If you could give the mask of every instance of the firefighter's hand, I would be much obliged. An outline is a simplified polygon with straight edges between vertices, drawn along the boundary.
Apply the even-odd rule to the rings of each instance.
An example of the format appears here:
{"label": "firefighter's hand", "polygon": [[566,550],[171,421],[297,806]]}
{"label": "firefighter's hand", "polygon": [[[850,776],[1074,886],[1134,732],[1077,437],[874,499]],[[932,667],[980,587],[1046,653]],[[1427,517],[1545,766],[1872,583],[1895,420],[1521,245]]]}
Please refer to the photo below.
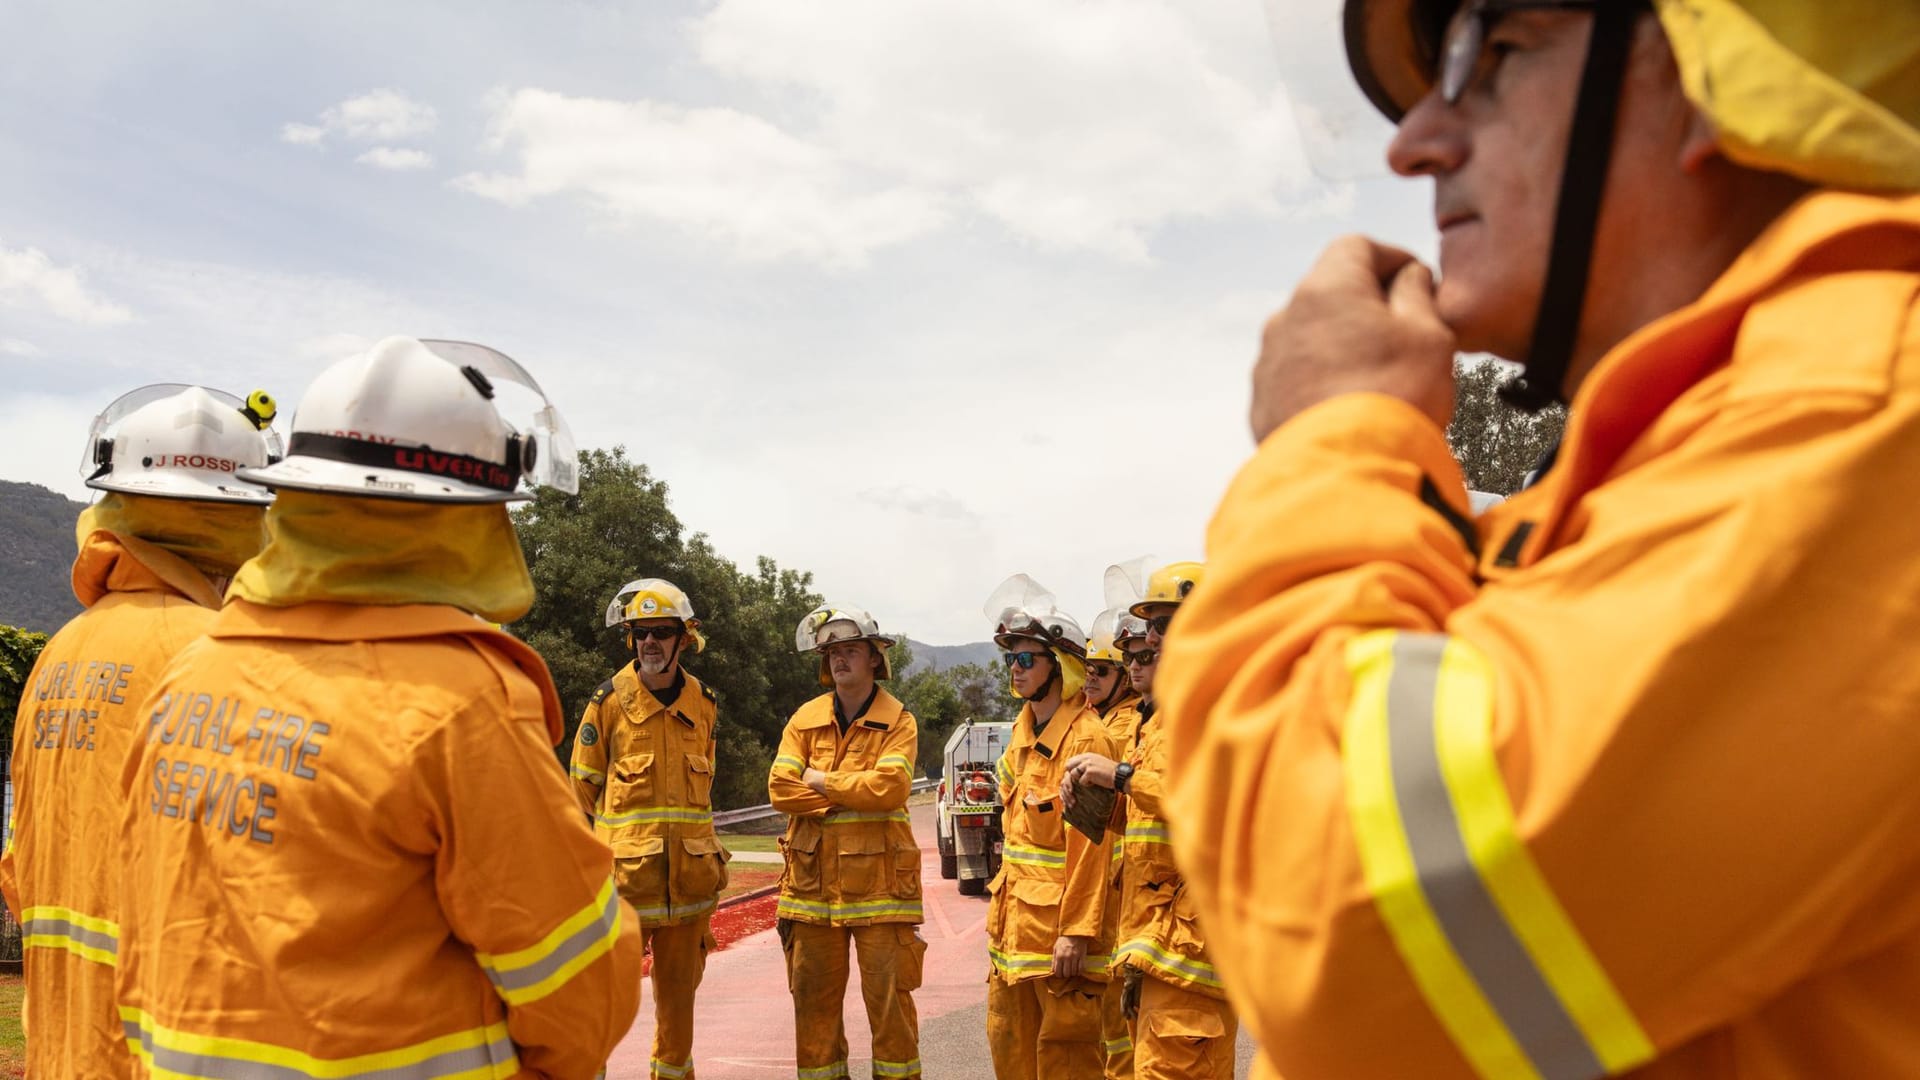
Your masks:
{"label": "firefighter's hand", "polygon": [[1066,764],[1061,785],[1061,796],[1066,806],[1070,808],[1075,804],[1074,789],[1076,784],[1115,789],[1116,761],[1095,753],[1082,753],[1070,759]]}
{"label": "firefighter's hand", "polygon": [[1369,392],[1400,398],[1417,408],[1444,430],[1453,413],[1455,337],[1436,311],[1432,272],[1407,252],[1378,244],[1362,236],[1347,236],[1332,243],[1297,286],[1287,305],[1267,321],[1253,378],[1250,424],[1256,443],[1297,413],[1341,394]]}
{"label": "firefighter's hand", "polygon": [[1081,936],[1063,936],[1056,939],[1053,951],[1051,974],[1066,978],[1076,978],[1084,973],[1085,958],[1092,938]]}
{"label": "firefighter's hand", "polygon": [[1123,986],[1121,1000],[1121,1007],[1124,1018],[1131,1021],[1137,1018],[1142,986],[1143,974],[1140,969],[1129,964],[1122,967]]}
{"label": "firefighter's hand", "polygon": [[811,768],[805,768],[802,777],[804,783],[817,794],[824,796],[828,794],[826,790],[826,780],[827,774],[823,771]]}

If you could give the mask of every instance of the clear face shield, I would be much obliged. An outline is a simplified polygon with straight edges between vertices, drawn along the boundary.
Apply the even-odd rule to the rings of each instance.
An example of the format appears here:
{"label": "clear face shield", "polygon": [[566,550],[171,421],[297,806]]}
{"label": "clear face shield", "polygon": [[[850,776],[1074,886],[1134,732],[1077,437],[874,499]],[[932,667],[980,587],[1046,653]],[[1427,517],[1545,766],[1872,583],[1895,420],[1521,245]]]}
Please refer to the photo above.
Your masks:
{"label": "clear face shield", "polygon": [[[103,440],[110,440],[126,417],[148,405],[197,388],[191,384],[162,383],[148,385],[126,393],[108,405],[94,420],[90,428],[79,467],[82,478],[91,478],[103,464],[100,446]],[[213,388],[197,387],[221,404],[244,416],[250,414],[247,402],[231,394]],[[266,427],[261,433],[267,445],[270,460],[277,460],[285,454],[284,442],[278,432]]]}
{"label": "clear face shield", "polygon": [[1395,128],[1363,94],[1347,61],[1346,4],[1341,0],[1266,0],[1265,6],[1281,82],[1288,97],[1298,136],[1312,170],[1323,179],[1338,181],[1382,178],[1388,173],[1384,155]]}
{"label": "clear face shield", "polygon": [[571,495],[578,492],[578,448],[568,425],[531,374],[507,355],[481,344],[440,340],[424,340],[420,343],[437,355],[460,368],[472,367],[493,384],[495,409],[524,437],[530,437],[535,451],[526,467],[525,479],[534,486],[552,488]]}
{"label": "clear face shield", "polygon": [[1134,604],[1144,598],[1147,581],[1153,569],[1160,564],[1156,556],[1144,555],[1134,559],[1108,566],[1103,578],[1104,601],[1108,609],[1117,609],[1122,615]]}
{"label": "clear face shield", "polygon": [[984,615],[996,628],[995,633],[1030,633],[1045,640],[1046,636],[1041,628],[1041,618],[1057,609],[1057,601],[1053,594],[1025,574],[1015,574],[1004,581],[990,594],[982,609]]}

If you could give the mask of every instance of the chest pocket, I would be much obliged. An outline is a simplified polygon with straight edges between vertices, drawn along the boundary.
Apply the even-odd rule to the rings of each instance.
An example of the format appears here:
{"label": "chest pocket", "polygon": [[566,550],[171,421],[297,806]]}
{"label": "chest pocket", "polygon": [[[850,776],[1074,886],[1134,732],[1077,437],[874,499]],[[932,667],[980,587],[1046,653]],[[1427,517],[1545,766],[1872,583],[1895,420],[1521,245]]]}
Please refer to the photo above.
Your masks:
{"label": "chest pocket", "polygon": [[689,754],[685,756],[689,781],[688,792],[690,805],[697,807],[707,807],[711,805],[711,790],[713,781],[712,764],[704,757]]}
{"label": "chest pocket", "polygon": [[622,757],[614,762],[609,775],[607,802],[610,809],[616,811],[649,804],[653,800],[655,791],[654,753],[634,753]]}

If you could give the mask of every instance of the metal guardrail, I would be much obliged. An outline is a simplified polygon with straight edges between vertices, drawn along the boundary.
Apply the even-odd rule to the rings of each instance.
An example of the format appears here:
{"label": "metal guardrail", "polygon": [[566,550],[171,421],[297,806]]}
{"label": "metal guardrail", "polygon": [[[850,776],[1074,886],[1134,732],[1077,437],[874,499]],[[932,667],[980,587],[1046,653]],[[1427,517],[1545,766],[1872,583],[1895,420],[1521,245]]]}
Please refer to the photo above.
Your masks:
{"label": "metal guardrail", "polygon": [[[716,812],[713,816],[713,824],[716,829],[724,830],[731,827],[775,817],[782,816],[782,812],[775,809],[769,804]],[[915,793],[931,790],[938,782],[935,778],[922,778],[914,780],[911,790]]]}

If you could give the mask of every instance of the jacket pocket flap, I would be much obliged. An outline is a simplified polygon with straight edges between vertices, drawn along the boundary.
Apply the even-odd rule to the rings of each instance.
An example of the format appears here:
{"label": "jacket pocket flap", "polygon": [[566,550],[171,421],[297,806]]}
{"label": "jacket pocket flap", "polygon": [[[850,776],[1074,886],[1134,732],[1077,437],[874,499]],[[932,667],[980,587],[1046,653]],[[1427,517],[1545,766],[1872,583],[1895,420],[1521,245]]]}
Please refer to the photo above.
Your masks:
{"label": "jacket pocket flap", "polygon": [[625,837],[616,839],[611,842],[612,853],[615,858],[635,858],[662,854],[664,850],[664,838],[657,836]]}
{"label": "jacket pocket flap", "polygon": [[793,818],[793,825],[786,844],[789,849],[810,855],[816,852],[821,834],[821,827],[817,819],[797,816]]}
{"label": "jacket pocket flap", "polygon": [[1169,1009],[1156,1009],[1145,1013],[1145,1017],[1154,1035],[1164,1038],[1192,1038],[1211,1039],[1225,1037],[1224,1023],[1217,1013],[1207,1010],[1173,1008]]}
{"label": "jacket pocket flap", "polygon": [[726,850],[718,839],[714,837],[683,837],[682,843],[686,852],[697,855],[709,855],[722,853]]}
{"label": "jacket pocket flap", "polygon": [[856,828],[844,833],[837,838],[837,851],[843,855],[860,855],[885,854],[889,849],[887,837],[874,831]]}
{"label": "jacket pocket flap", "polygon": [[614,762],[613,771],[615,777],[624,780],[633,779],[646,774],[651,770],[655,755],[651,753],[635,753],[623,757]]}
{"label": "jacket pocket flap", "polygon": [[690,771],[702,774],[710,774],[712,770],[710,763],[705,759],[690,755],[686,759]]}
{"label": "jacket pocket flap", "polygon": [[1013,878],[1008,881],[1013,898],[1025,904],[1037,907],[1053,907],[1059,905],[1064,890],[1060,883],[1046,880],[1023,878]]}

